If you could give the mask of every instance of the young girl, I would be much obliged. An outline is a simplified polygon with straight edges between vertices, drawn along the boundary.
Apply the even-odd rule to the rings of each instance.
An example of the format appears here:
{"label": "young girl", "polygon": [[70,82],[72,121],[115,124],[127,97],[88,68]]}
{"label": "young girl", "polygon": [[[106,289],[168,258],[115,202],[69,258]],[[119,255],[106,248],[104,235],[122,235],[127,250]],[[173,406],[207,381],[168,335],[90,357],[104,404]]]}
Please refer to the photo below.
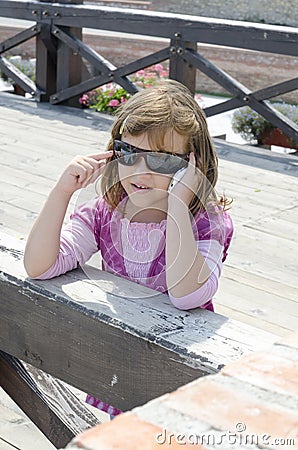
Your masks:
{"label": "young girl", "polygon": [[[24,258],[25,267],[30,278],[45,279],[62,274],[83,264],[96,252],[101,251],[103,269],[161,292],[167,293],[174,306],[180,309],[203,308],[213,311],[212,298],[218,288],[218,281],[231,239],[233,230],[231,219],[225,211],[226,202],[224,198],[218,199],[213,189],[217,180],[217,156],[208,131],[204,114],[186,87],[175,81],[168,81],[137,93],[123,105],[112,128],[110,141],[106,152],[87,156],[77,156],[66,168],[53,188],[29,235]],[[95,182],[101,174],[101,195],[78,207],[72,215],[69,224],[62,229],[65,213],[72,195],[75,191]],[[120,411],[88,395],[87,402],[115,416]],[[180,180],[174,184],[173,180],[178,179],[177,171],[180,171]]]}

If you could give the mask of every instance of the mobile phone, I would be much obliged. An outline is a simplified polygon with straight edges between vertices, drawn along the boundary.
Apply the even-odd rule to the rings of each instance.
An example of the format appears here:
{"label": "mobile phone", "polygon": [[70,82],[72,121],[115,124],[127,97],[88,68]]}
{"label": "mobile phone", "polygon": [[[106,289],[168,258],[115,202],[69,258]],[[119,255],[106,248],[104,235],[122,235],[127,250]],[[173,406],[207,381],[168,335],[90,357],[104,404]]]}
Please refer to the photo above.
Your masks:
{"label": "mobile phone", "polygon": [[179,170],[174,174],[174,175],[170,183],[168,188],[168,192],[172,192],[171,191],[176,184],[181,180],[185,173],[187,169],[188,168],[184,168]]}

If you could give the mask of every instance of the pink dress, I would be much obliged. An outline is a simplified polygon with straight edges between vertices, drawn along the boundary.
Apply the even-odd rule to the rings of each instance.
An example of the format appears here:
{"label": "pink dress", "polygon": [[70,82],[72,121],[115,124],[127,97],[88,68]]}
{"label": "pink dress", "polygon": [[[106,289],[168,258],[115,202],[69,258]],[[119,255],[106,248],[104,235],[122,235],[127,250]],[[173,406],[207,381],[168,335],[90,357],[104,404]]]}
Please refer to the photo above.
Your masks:
{"label": "pink dress", "polygon": [[[84,264],[95,253],[100,251],[102,258],[102,269],[161,292],[168,294],[171,301],[176,308],[185,310],[199,307],[213,311],[212,298],[218,287],[218,281],[222,268],[222,263],[226,258],[233,232],[233,224],[229,215],[218,207],[211,207],[206,211],[196,213],[192,220],[192,228],[199,250],[209,267],[211,272],[209,279],[194,292],[183,297],[175,298],[168,292],[166,282],[166,264],[165,253],[166,231],[166,220],[156,223],[145,223],[131,222],[127,219],[117,210],[111,210],[103,198],[97,197],[77,207],[71,217],[69,224],[64,227],[61,234],[60,252],[54,264],[43,274],[37,278],[46,279],[57,276]],[[86,402],[112,415],[120,414],[120,410],[94,397],[88,395]],[[123,197],[123,205],[127,201],[127,197]]]}

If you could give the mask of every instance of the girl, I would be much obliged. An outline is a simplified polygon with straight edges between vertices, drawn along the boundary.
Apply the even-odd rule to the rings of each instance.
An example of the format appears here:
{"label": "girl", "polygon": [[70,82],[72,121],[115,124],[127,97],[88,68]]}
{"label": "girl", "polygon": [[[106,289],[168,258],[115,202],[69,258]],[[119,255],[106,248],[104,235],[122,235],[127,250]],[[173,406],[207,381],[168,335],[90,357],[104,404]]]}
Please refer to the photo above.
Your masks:
{"label": "girl", "polygon": [[[218,281],[231,239],[233,230],[231,219],[225,211],[226,199],[218,199],[213,189],[217,180],[217,156],[208,131],[204,114],[186,87],[175,81],[168,81],[137,93],[123,105],[112,128],[110,141],[106,152],[87,156],[77,156],[66,168],[52,190],[29,235],[24,258],[25,267],[30,278],[45,279],[62,274],[83,264],[97,251],[101,252],[103,269],[167,294],[175,307],[185,310],[198,307],[213,311],[212,298],[218,288]],[[73,192],[94,182],[101,175],[102,195],[78,207],[72,215],[69,224],[62,229],[63,220]],[[88,395],[87,402],[113,415],[120,413],[120,411]],[[174,186],[175,174],[180,170],[180,180]]]}

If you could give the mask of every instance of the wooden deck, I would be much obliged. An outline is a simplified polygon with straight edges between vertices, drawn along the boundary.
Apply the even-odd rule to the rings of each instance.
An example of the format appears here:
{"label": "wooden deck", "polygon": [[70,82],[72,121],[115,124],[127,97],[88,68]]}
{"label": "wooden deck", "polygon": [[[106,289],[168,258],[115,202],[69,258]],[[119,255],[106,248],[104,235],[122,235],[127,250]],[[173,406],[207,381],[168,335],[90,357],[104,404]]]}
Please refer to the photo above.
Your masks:
{"label": "wooden deck", "polygon": [[[274,154],[251,147],[241,147],[216,141],[220,160],[220,176],[218,191],[234,198],[231,212],[235,225],[235,235],[224,270],[219,289],[215,299],[215,307],[217,312],[267,330],[281,336],[297,328],[298,306],[297,260],[298,248],[297,226],[298,222],[298,157]],[[21,239],[25,239],[52,185],[70,159],[79,152],[84,154],[104,150],[112,120],[95,113],[36,103],[4,93],[0,93],[0,130],[1,178],[0,218],[1,230]],[[14,440],[8,440],[6,430],[7,421],[24,424],[24,420],[8,415],[6,404],[0,411],[0,449],[20,448],[24,450],[37,447]],[[94,187],[90,187],[73,199],[69,212],[73,206],[91,197],[94,193]],[[42,444],[38,448],[53,448]],[[17,433],[9,433],[15,437]]]}
{"label": "wooden deck", "polygon": [[[220,177],[217,190],[234,199],[231,212],[235,225],[235,234],[215,301],[216,312],[241,320],[279,335],[283,335],[297,328],[298,304],[297,260],[298,250],[298,157],[275,154],[265,150],[228,144],[218,140],[217,145],[219,155]],[[0,132],[1,178],[0,218],[1,230],[20,238],[25,239],[50,189],[64,167],[75,154],[103,151],[109,135],[108,131],[112,123],[110,118],[87,110],[79,110],[36,103],[5,93],[0,93]],[[94,187],[92,186],[74,197],[70,208],[94,195]]]}

